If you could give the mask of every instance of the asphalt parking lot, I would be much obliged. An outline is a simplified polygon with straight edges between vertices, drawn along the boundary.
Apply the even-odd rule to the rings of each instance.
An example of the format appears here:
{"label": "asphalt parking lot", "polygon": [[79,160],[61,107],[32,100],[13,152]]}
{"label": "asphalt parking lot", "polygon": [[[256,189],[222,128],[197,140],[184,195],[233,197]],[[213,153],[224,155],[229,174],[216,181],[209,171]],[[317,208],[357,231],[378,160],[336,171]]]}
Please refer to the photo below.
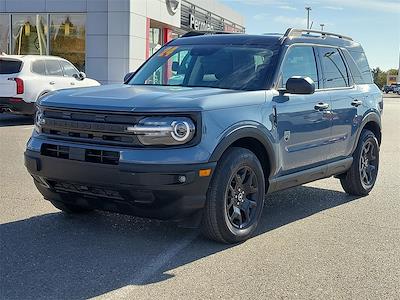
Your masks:
{"label": "asphalt parking lot", "polygon": [[100,212],[70,217],[59,212],[37,192],[23,164],[23,150],[33,128],[31,118],[0,115],[0,299],[79,299],[95,297],[110,299],[272,299],[280,298],[301,299],[319,298],[330,299],[400,299],[400,97],[389,94],[385,100],[383,139],[380,157],[380,172],[376,186],[369,196],[362,198],[347,197],[336,179],[330,178],[274,194],[269,197],[263,213],[263,220],[255,237],[240,245],[230,246],[213,243],[202,238],[196,230],[178,228],[175,224]]}

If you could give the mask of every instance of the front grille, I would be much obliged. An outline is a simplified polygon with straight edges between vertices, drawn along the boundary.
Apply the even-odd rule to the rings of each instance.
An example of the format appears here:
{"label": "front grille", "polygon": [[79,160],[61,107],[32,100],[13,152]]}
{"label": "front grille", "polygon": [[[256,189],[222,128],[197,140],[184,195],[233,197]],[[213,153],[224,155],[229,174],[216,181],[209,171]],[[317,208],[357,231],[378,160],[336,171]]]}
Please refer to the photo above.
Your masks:
{"label": "front grille", "polygon": [[58,158],[69,159],[69,147],[67,146],[54,145],[48,144],[44,144],[42,147],[42,155],[47,156],[54,157]]}
{"label": "front grille", "polygon": [[53,181],[48,181],[51,187],[57,191],[66,192],[78,193],[83,194],[88,196],[101,197],[109,198],[118,199],[122,200],[123,198],[119,192],[114,190],[109,189],[102,187],[95,186],[82,184],[71,183],[67,182]]}
{"label": "front grille", "polygon": [[98,163],[107,164],[117,165],[119,161],[119,152],[101,150],[87,149],[85,155],[85,160],[88,162]]}
{"label": "front grille", "polygon": [[102,150],[92,149],[87,149],[72,147],[50,144],[44,143],[41,148],[41,154],[45,156],[53,157],[57,158],[84,161],[92,163],[96,163],[112,165],[118,165],[119,163],[120,153],[115,151]]}
{"label": "front grille", "polygon": [[126,127],[136,125],[143,116],[139,116],[130,114],[87,111],[79,111],[55,109],[45,108],[43,114],[46,123],[42,125],[42,133],[52,138],[82,142],[110,145],[135,146],[142,146],[135,135],[126,132]]}

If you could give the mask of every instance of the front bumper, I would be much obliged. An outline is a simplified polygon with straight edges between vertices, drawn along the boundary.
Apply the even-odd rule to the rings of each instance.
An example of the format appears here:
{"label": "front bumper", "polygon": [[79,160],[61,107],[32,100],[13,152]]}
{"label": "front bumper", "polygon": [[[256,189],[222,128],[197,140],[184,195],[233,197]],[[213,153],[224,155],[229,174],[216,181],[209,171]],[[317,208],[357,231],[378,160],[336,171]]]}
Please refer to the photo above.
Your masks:
{"label": "front bumper", "polygon": [[[32,176],[38,189],[43,195],[45,199],[77,204],[89,208],[118,212],[124,214],[161,219],[180,220],[187,218],[202,209],[205,204],[207,192],[211,177],[199,177],[199,170],[211,168],[213,171],[216,163],[186,164],[170,164],[166,165],[154,164],[140,164],[121,162],[117,165],[108,165],[44,156],[39,152],[28,149],[25,153],[25,165]],[[185,181],[181,180],[184,175]]]}
{"label": "front bumper", "polygon": [[23,101],[23,99],[17,98],[8,98],[0,97],[0,112],[10,112],[16,114],[33,115],[35,111],[35,103],[31,102],[31,103]]}

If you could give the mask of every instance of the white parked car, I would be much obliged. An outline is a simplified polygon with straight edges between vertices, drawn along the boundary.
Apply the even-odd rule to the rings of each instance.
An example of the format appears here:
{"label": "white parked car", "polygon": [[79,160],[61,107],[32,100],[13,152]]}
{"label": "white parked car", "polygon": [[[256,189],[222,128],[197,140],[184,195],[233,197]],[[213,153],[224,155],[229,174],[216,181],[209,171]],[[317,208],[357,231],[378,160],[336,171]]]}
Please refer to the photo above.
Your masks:
{"label": "white parked car", "polygon": [[23,56],[5,55],[0,55],[0,112],[9,112],[17,114],[33,115],[35,110],[35,103],[39,98],[52,91],[69,88],[96,86],[101,84],[95,80],[87,78],[85,74],[77,70],[72,63],[59,57],[49,56],[27,55]]}

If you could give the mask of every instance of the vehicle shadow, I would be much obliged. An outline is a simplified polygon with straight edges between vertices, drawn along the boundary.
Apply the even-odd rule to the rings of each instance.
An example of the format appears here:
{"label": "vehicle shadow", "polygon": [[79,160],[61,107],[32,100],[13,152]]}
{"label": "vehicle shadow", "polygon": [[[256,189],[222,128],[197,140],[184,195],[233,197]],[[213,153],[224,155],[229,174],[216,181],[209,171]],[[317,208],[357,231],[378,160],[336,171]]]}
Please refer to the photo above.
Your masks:
{"label": "vehicle shadow", "polygon": [[6,113],[1,113],[0,116],[0,127],[13,126],[28,125],[32,125],[33,123],[33,118],[32,116],[14,115]]}
{"label": "vehicle shadow", "polygon": [[[0,255],[0,284],[1,288],[0,299],[82,299],[104,294],[128,285],[145,285],[166,280],[171,277],[168,271],[235,246],[216,243],[201,237],[197,231],[179,228],[174,223],[148,220],[115,214],[96,212],[91,214],[71,217],[60,213],[52,213],[0,225],[1,248]],[[256,235],[268,234],[272,230],[322,211],[347,203],[356,199],[341,192],[303,186],[270,195],[264,209],[263,218]]]}

